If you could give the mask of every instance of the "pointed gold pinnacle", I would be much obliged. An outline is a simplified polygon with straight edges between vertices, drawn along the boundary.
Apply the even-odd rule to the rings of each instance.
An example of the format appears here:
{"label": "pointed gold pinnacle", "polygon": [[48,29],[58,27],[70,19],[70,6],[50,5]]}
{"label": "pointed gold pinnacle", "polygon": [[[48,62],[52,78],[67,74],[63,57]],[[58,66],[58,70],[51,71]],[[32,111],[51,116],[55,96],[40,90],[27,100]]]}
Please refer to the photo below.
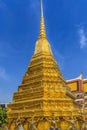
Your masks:
{"label": "pointed gold pinnacle", "polygon": [[41,12],[41,18],[40,27],[40,31],[39,38],[46,38],[46,34],[44,21],[43,8],[42,0],[40,0]]}

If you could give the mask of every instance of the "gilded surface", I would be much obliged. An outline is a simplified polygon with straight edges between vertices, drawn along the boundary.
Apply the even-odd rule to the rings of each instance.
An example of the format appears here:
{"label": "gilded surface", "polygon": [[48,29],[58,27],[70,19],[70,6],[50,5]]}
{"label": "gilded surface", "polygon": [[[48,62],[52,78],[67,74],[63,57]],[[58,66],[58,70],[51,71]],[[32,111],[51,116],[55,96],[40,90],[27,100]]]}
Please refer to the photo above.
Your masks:
{"label": "gilded surface", "polygon": [[[8,104],[8,117],[10,122],[9,129],[12,130],[17,129],[22,127],[26,130],[48,130],[51,128],[61,128],[61,130],[67,130],[74,126],[80,128],[82,123],[81,119],[79,119],[79,116],[83,116],[78,112],[82,109],[79,105],[74,102],[75,98],[72,94],[70,90],[67,88],[66,83],[61,73],[56,61],[53,56],[52,53],[50,45],[46,37],[44,22],[44,18],[42,16],[41,20],[40,33],[39,38],[36,43],[35,51],[24,77],[23,76],[22,84],[18,87],[18,91],[13,94],[13,102],[10,104]],[[75,120],[72,118],[76,118]]]}

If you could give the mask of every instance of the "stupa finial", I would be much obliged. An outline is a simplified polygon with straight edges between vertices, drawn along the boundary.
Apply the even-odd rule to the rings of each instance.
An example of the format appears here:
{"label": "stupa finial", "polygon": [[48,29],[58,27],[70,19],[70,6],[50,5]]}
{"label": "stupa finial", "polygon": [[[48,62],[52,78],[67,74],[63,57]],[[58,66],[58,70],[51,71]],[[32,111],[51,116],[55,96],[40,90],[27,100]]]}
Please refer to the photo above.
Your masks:
{"label": "stupa finial", "polygon": [[41,7],[41,17],[43,17],[43,7],[42,0],[40,1]]}
{"label": "stupa finial", "polygon": [[40,31],[39,38],[46,38],[46,33],[45,29],[44,18],[43,9],[43,5],[42,0],[40,0],[41,13],[41,18],[40,27]]}

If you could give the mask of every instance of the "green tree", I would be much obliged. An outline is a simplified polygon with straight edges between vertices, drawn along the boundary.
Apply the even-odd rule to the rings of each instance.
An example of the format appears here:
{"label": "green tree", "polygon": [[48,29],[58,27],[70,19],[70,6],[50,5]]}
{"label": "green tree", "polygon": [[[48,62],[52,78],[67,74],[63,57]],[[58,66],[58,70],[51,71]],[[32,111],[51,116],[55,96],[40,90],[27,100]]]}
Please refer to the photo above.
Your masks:
{"label": "green tree", "polygon": [[7,113],[6,109],[0,107],[0,127],[5,123],[7,123]]}

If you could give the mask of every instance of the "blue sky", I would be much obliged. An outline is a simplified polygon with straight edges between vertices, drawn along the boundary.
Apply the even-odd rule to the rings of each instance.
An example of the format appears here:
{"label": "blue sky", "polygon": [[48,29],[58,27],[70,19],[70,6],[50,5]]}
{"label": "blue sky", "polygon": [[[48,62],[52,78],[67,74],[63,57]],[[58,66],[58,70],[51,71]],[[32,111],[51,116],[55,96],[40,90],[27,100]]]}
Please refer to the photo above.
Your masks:
{"label": "blue sky", "polygon": [[[17,91],[18,85],[20,85],[22,80],[22,78],[26,71],[30,60],[33,54],[36,40],[37,40],[39,34],[40,14],[40,1],[38,0],[0,0],[0,103],[7,102],[11,102],[13,92]],[[65,79],[71,79],[79,76],[82,71],[84,75],[84,78],[87,78],[87,0],[43,0],[44,9],[44,13],[46,29],[48,39],[51,45],[54,56],[56,59],[63,75],[64,75]]]}

